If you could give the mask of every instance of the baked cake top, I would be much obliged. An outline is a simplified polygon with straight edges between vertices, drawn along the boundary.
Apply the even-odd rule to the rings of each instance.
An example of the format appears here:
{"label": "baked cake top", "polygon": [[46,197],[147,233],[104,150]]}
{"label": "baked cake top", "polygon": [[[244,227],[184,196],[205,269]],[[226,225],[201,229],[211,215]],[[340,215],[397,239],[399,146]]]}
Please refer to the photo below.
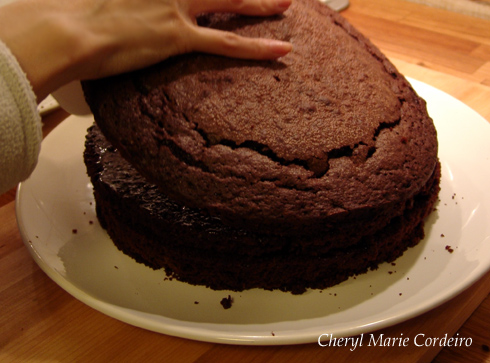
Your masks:
{"label": "baked cake top", "polygon": [[84,82],[86,98],[103,133],[140,172],[175,200],[190,206],[206,209],[232,224],[279,232],[301,231],[324,224],[328,219],[341,219],[355,211],[389,210],[389,205],[399,205],[412,196],[424,185],[433,171],[437,160],[436,133],[423,101],[381,52],[339,15],[316,0],[296,0],[284,15],[267,18],[248,17],[229,14],[213,14],[199,19],[201,25],[233,31],[242,35],[292,41],[294,48],[291,53],[277,61],[249,61],[204,54],[193,54],[178,56],[145,70],[97,81]]}

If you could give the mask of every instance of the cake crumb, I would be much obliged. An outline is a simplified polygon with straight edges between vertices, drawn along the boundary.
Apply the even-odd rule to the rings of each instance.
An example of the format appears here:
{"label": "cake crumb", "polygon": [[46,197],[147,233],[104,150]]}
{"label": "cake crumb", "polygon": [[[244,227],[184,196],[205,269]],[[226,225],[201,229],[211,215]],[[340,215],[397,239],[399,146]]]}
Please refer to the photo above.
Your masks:
{"label": "cake crumb", "polygon": [[199,304],[199,301],[194,301],[195,306],[196,305]]}
{"label": "cake crumb", "polygon": [[275,334],[272,330],[271,332],[271,335],[274,336],[275,336]]}
{"label": "cake crumb", "polygon": [[450,253],[453,253],[454,251],[453,247],[452,249],[451,247],[452,246],[446,245],[445,249]]}
{"label": "cake crumb", "polygon": [[441,235],[441,237],[445,237],[445,235],[441,233],[440,237]]}
{"label": "cake crumb", "polygon": [[78,232],[78,230],[76,229],[72,229],[72,233],[75,234],[79,233]]}
{"label": "cake crumb", "polygon": [[220,302],[224,309],[228,309],[232,307],[233,299],[229,294],[228,297],[223,298]]}

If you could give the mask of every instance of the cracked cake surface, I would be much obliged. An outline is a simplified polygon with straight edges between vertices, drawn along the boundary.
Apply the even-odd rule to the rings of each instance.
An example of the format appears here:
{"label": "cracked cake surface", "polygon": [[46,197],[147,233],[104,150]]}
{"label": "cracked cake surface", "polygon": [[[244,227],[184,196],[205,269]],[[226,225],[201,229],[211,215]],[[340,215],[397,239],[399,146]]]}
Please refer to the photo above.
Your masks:
{"label": "cracked cake surface", "polygon": [[297,0],[284,15],[267,18],[247,17],[228,14],[212,14],[199,18],[200,25],[233,31],[239,34],[289,40],[295,46],[291,53],[276,61],[248,61],[203,54],[193,54],[174,57],[154,67],[122,76],[84,83],[87,100],[104,135],[137,170],[174,200],[184,205],[203,209],[236,227],[250,227],[275,234],[305,234],[331,230],[332,224],[342,223],[349,228],[364,219],[366,229],[388,224],[392,217],[403,213],[404,204],[425,185],[433,173],[437,160],[437,141],[434,126],[426,111],[424,102],[381,52],[339,15],[317,1]]}

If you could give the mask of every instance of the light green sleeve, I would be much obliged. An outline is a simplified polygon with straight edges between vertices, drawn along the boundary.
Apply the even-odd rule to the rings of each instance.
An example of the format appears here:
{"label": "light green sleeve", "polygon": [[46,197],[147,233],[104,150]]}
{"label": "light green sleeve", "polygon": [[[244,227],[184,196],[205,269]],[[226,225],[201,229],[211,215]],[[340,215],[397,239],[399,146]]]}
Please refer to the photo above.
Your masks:
{"label": "light green sleeve", "polygon": [[42,139],[42,121],[37,109],[36,97],[26,76],[15,58],[4,43],[0,41],[0,194],[4,193],[17,184],[29,177],[36,165]]}

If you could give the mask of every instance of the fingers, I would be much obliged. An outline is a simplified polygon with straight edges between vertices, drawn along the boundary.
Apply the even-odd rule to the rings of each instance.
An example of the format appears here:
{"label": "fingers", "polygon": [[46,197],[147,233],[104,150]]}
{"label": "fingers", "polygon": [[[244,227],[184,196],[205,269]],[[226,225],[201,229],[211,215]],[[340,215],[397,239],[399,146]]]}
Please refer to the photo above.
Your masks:
{"label": "fingers", "polygon": [[[230,57],[248,59],[275,59],[284,56],[292,50],[292,45],[288,42],[270,39],[242,37],[232,33],[206,28],[198,28],[191,38],[194,44],[189,44],[193,51],[209,53]],[[281,13],[288,9],[293,0],[190,0],[189,4],[189,14],[191,17],[201,13],[222,12],[230,12],[256,16],[267,16]]]}
{"label": "fingers", "polygon": [[191,15],[195,15],[203,13],[218,12],[232,12],[246,15],[261,16],[266,16],[281,13],[288,9],[292,2],[292,0],[189,0],[189,11]]}
{"label": "fingers", "polygon": [[209,53],[230,57],[246,59],[258,59],[256,60],[275,59],[284,56],[292,50],[292,43],[272,39],[254,38],[243,37],[233,33],[206,28],[199,28],[198,35],[194,37],[195,41],[191,46],[194,51]]}

